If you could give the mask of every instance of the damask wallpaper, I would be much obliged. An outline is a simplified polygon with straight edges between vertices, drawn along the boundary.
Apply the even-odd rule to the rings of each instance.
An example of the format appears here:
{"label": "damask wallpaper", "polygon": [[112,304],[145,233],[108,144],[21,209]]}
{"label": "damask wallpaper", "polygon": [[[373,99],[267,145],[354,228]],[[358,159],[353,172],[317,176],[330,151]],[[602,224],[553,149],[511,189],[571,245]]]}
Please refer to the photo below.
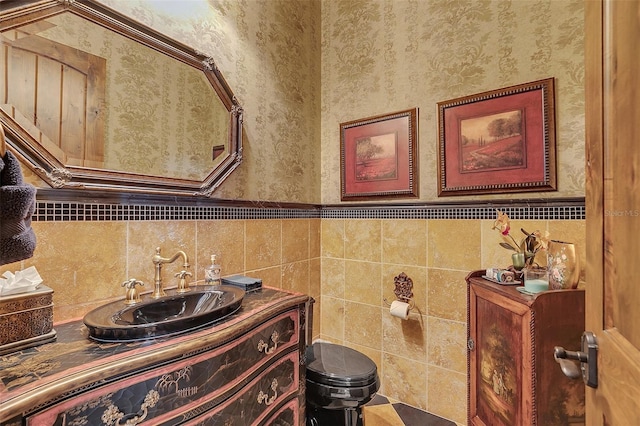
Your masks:
{"label": "damask wallpaper", "polygon": [[320,2],[313,0],[209,0],[167,1],[133,0],[127,1],[101,0],[107,5],[155,29],[212,57],[244,109],[244,143],[243,163],[212,196],[221,198],[316,203],[320,200]]}
{"label": "damask wallpaper", "polygon": [[[584,9],[582,1],[522,0],[471,1],[433,0],[193,0],[185,2],[138,0],[102,0],[106,5],[213,57],[244,109],[244,162],[212,196],[223,198],[332,204],[340,202],[340,123],[415,107],[419,107],[419,183],[420,201],[437,201],[437,102],[550,77],[556,78],[556,130],[558,191],[527,195],[535,197],[568,197],[584,195]],[[508,194],[503,197],[517,198],[522,195]],[[159,70],[160,77],[170,78]]]}
{"label": "damask wallpaper", "polygon": [[419,134],[420,200],[431,201],[437,199],[437,157],[438,127],[437,102],[550,77],[556,77],[556,132],[558,165],[558,191],[539,195],[545,197],[584,196],[584,10],[582,1],[522,0],[475,1],[447,0],[322,0],[322,7],[322,203],[336,203],[340,201],[339,123],[416,107],[419,107]]}

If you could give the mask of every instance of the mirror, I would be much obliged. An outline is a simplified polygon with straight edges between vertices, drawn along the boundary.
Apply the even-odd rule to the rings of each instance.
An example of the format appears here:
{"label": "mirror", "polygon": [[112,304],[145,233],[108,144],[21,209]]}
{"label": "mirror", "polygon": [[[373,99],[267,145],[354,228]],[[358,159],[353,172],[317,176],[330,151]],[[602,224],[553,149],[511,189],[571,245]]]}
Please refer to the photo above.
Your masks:
{"label": "mirror", "polygon": [[5,10],[0,25],[0,120],[5,129],[8,145],[37,175],[54,188],[74,188],[181,195],[191,194],[209,196],[242,161],[242,109],[212,59],[132,20],[92,0],[58,1],[18,2],[13,9]]}

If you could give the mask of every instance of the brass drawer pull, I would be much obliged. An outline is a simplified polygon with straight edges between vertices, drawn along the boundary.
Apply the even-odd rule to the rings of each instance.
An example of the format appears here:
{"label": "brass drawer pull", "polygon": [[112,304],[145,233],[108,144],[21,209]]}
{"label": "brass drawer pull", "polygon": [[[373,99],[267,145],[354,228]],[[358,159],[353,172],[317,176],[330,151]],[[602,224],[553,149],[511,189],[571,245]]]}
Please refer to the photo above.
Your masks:
{"label": "brass drawer pull", "polygon": [[259,352],[263,352],[263,350],[265,354],[271,354],[277,349],[279,341],[279,333],[275,330],[271,335],[270,339],[273,343],[273,346],[271,347],[261,339],[257,344],[257,348]]}
{"label": "brass drawer pull", "polygon": [[159,393],[155,390],[150,390],[146,396],[142,404],[138,413],[126,415],[120,411],[118,407],[112,404],[105,411],[102,416],[102,420],[104,425],[127,426],[134,426],[139,424],[144,421],[148,413],[148,408],[154,407],[159,400]]}
{"label": "brass drawer pull", "polygon": [[270,388],[274,393],[270,398],[268,394],[267,394],[261,391],[259,393],[257,397],[257,401],[259,404],[263,403],[268,406],[272,404],[276,400],[278,395],[277,392],[277,388],[278,384],[277,379],[273,379]]}

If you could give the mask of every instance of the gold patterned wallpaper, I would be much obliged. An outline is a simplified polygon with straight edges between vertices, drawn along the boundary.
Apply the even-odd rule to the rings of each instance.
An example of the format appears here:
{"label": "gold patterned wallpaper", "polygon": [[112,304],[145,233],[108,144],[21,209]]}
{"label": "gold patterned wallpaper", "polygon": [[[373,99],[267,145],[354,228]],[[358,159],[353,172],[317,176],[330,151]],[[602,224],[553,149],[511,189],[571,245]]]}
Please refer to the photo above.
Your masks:
{"label": "gold patterned wallpaper", "polygon": [[[550,77],[556,77],[556,129],[558,168],[558,192],[539,193],[540,197],[584,196],[584,63],[583,40],[584,10],[582,1],[524,0],[511,1],[411,0],[322,0],[322,164],[321,168],[322,204],[340,203],[339,123],[416,107],[419,107],[419,134],[420,200],[430,201],[437,200],[437,153],[438,131],[437,102]],[[504,197],[517,198],[517,194]]]}
{"label": "gold patterned wallpaper", "polygon": [[316,203],[320,200],[320,2],[307,0],[191,0],[187,1],[103,0],[103,3],[159,31],[212,57],[244,109],[244,140],[243,163],[212,196],[221,198]]}
{"label": "gold patterned wallpaper", "polygon": [[[583,2],[574,0],[462,1],[428,0],[192,0],[184,2],[137,0],[102,0],[106,5],[213,57],[244,109],[244,162],[215,193],[213,197],[241,199],[331,204],[340,202],[340,123],[415,107],[419,107],[419,178],[420,200],[437,201],[437,102],[549,77],[556,78],[556,129],[558,192],[534,193],[527,196],[554,197],[584,196],[584,101]],[[518,193],[504,198],[519,198]]]}

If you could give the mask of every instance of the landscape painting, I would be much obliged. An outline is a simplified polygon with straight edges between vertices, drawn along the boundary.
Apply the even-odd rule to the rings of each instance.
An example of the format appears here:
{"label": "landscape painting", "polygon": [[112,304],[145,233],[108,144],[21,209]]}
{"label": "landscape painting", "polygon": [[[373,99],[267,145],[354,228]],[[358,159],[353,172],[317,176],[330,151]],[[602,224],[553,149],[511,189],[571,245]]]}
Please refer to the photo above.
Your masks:
{"label": "landscape painting", "polygon": [[468,195],[557,190],[556,171],[554,78],[541,80],[468,96],[438,103],[438,196]]}
{"label": "landscape painting", "polygon": [[518,110],[461,120],[460,126],[461,130],[461,160],[460,173],[509,168],[521,168],[525,166],[525,157],[526,151],[524,145],[525,138],[522,123],[522,112]]}
{"label": "landscape painting", "polygon": [[393,133],[376,136],[369,136],[356,140],[356,158],[355,179],[358,181],[364,181],[388,179],[397,179],[397,135]]}
{"label": "landscape painting", "polygon": [[341,144],[341,200],[368,200],[382,198],[418,197],[417,128],[417,120],[418,110],[415,108],[408,110],[351,121],[340,124]]}

